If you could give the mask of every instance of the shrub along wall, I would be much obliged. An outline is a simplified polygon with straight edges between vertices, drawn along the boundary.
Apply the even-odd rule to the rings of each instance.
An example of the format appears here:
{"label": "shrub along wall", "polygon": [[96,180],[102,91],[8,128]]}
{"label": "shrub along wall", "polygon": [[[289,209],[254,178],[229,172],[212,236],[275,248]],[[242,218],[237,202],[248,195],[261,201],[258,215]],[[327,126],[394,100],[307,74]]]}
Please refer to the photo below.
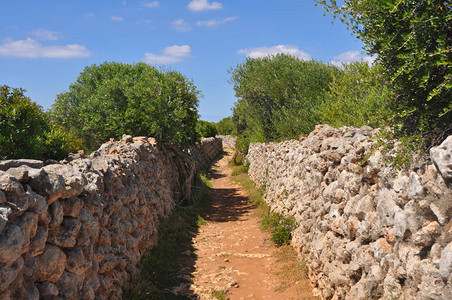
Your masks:
{"label": "shrub along wall", "polygon": [[256,184],[265,187],[265,200],[274,210],[295,218],[297,227],[293,234],[293,243],[308,262],[309,274],[319,293],[327,299],[370,299],[374,298],[397,299],[452,299],[452,187],[452,136],[430,152],[431,160],[409,169],[397,170],[385,163],[385,158],[392,153],[382,154],[372,137],[379,131],[369,127],[357,128],[344,127],[337,129],[321,124],[306,138],[278,143],[251,143],[248,155],[250,163],[249,174]]}
{"label": "shrub along wall", "polygon": [[182,155],[176,150],[160,150],[153,138],[125,136],[120,142],[107,142],[88,157],[80,154],[66,159],[64,163],[45,164],[41,161],[29,160],[0,161],[0,299],[52,299],[56,298],[79,299],[115,299],[120,297],[123,283],[134,273],[143,254],[157,243],[157,230],[159,222],[171,213],[176,201],[181,199],[186,190],[181,185],[187,178],[180,174],[181,164],[199,166],[212,160],[222,149],[221,140],[212,138],[205,140]]}

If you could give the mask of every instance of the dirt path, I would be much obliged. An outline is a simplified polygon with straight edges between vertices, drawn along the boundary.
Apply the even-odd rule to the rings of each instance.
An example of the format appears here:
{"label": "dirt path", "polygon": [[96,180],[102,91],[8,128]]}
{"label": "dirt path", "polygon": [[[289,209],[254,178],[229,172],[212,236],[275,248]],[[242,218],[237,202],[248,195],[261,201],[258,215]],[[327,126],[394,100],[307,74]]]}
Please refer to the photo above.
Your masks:
{"label": "dirt path", "polygon": [[[214,165],[211,181],[213,185],[210,196],[212,205],[206,218],[206,224],[201,226],[197,235],[193,240],[193,244],[197,258],[194,265],[193,282],[190,288],[195,295],[199,295],[199,299],[312,299],[312,294],[307,280],[302,280],[283,291],[277,291],[281,281],[277,274],[280,268],[274,255],[276,248],[269,239],[269,234],[261,231],[257,211],[249,202],[241,187],[231,182],[231,171],[227,164],[231,155],[226,155]],[[213,290],[217,291],[212,295]]]}

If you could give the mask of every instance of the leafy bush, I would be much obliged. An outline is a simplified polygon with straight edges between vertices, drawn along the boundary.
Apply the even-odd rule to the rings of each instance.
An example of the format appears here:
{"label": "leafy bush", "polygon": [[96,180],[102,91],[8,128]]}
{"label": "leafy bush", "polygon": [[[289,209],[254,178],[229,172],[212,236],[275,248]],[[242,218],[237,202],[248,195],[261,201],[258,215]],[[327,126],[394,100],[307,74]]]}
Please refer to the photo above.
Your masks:
{"label": "leafy bush", "polygon": [[327,100],[326,90],[334,75],[340,73],[339,69],[333,66],[314,61],[306,61],[284,54],[280,54],[262,58],[247,58],[246,62],[239,65],[235,68],[230,70],[231,76],[231,81],[234,85],[234,89],[239,100],[235,104],[233,110],[233,119],[239,135],[244,135],[252,142],[278,140],[298,137],[298,135],[311,132],[319,121],[317,112],[319,106]]}
{"label": "leafy bush", "polygon": [[368,53],[377,55],[377,63],[382,65],[386,77],[390,79],[396,95],[395,99],[392,103],[392,108],[397,117],[394,125],[407,133],[437,131],[436,136],[440,137],[437,142],[452,132],[452,50],[451,46],[452,28],[452,17],[450,1],[426,1],[404,0],[396,1],[362,0],[347,0],[340,3],[334,0],[322,0],[317,2],[347,25],[358,38],[362,40]]}
{"label": "leafy bush", "polygon": [[0,159],[13,158],[38,158],[41,154],[41,141],[42,133],[48,129],[49,123],[46,115],[40,106],[33,102],[29,98],[24,95],[25,90],[12,88],[5,85],[0,87]]}
{"label": "leafy bush", "polygon": [[281,214],[275,212],[271,212],[269,208],[265,204],[262,208],[262,225],[263,229],[269,230],[271,233],[271,240],[278,246],[289,245],[292,237],[292,232],[295,228],[295,220],[293,219],[283,217]]}
{"label": "leafy bush", "polygon": [[392,114],[389,108],[389,104],[393,97],[392,92],[379,67],[370,67],[366,62],[356,62],[343,65],[343,72],[335,76],[329,86],[328,95],[332,98],[320,106],[319,111],[320,122],[329,124],[334,127],[349,126],[362,127],[360,126],[368,125],[375,128],[387,125]]}
{"label": "leafy bush", "polygon": [[215,124],[213,123],[201,120],[199,120],[197,121],[196,130],[199,136],[207,138],[208,137],[215,137],[216,133],[217,135],[217,130]]}
{"label": "leafy bush", "polygon": [[236,150],[242,154],[244,157],[248,152],[249,148],[250,140],[246,135],[246,133],[244,133],[238,137],[236,141]]}
{"label": "leafy bush", "polygon": [[[282,222],[284,223],[280,224],[272,230],[272,232],[271,241],[275,243],[278,246],[289,245],[292,237],[292,233],[294,225],[289,222]],[[289,220],[291,219],[286,219]]]}
{"label": "leafy bush", "polygon": [[236,135],[236,131],[234,127],[234,124],[232,120],[232,117],[227,117],[225,118],[224,118],[215,124],[218,134],[223,135]]}
{"label": "leafy bush", "polygon": [[74,136],[76,135],[66,131],[56,124],[51,124],[49,130],[45,134],[43,140],[42,153],[42,157],[45,159],[50,158],[59,160],[67,157],[69,153],[78,151],[83,149],[83,140],[80,139]]}
{"label": "leafy bush", "polygon": [[176,71],[162,72],[144,63],[132,64],[124,64],[112,62],[86,67],[74,83],[70,85],[69,91],[58,95],[55,102],[50,111],[51,118],[66,130],[71,132],[85,141],[90,149],[94,149],[111,137],[120,138],[123,134],[152,136],[162,142],[172,142],[176,144],[192,143],[197,140],[196,126],[198,114],[197,108],[199,92],[192,82]]}
{"label": "leafy bush", "polygon": [[18,88],[14,88],[4,85],[0,87],[0,159],[26,158],[43,159],[61,159],[67,156],[68,153],[79,149],[80,143],[70,134],[61,130],[55,125],[50,122],[49,118],[45,113],[40,106],[33,102],[29,98],[24,95],[25,90]]}

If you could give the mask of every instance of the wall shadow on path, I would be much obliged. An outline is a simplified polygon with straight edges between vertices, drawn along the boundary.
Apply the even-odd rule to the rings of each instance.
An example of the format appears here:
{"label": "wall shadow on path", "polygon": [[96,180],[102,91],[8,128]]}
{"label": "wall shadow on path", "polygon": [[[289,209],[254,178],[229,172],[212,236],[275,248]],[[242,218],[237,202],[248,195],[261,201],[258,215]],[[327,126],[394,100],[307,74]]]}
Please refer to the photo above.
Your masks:
{"label": "wall shadow on path", "polygon": [[[203,217],[207,222],[222,222],[237,221],[252,210],[255,207],[239,188],[231,187],[230,181],[224,177],[228,174],[221,173],[218,169],[213,167],[216,163],[222,159],[228,153],[224,153],[213,161],[207,175],[208,180],[225,178],[225,180],[214,182],[215,186],[208,192],[209,200],[208,207],[206,213]],[[187,283],[180,285],[181,294],[171,299],[199,299],[199,295],[195,294],[190,288],[191,283],[189,278],[193,278],[197,261],[196,250],[196,244],[192,241],[199,233],[199,228],[193,228],[191,239],[185,242],[187,253],[190,252],[190,255],[182,255],[180,259],[180,266],[179,275],[187,279]]]}

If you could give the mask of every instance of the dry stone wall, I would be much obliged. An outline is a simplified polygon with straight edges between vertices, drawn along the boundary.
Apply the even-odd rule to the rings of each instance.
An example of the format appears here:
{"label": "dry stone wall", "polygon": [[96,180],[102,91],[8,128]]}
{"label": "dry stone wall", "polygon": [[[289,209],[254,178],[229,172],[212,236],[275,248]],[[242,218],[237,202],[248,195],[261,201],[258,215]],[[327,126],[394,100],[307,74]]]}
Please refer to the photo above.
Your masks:
{"label": "dry stone wall", "polygon": [[217,135],[216,138],[218,138],[222,140],[223,146],[225,148],[235,149],[237,138],[237,137],[229,135]]}
{"label": "dry stone wall", "polygon": [[[125,136],[120,142],[111,141],[103,145],[88,157],[77,155],[66,159],[64,163],[29,160],[0,161],[0,299],[116,299],[120,297],[122,285],[136,270],[136,266],[145,252],[157,244],[157,228],[160,221],[171,213],[175,203],[181,196],[180,175],[175,152],[160,150],[153,138]],[[190,165],[200,165],[212,160],[222,149],[221,140],[212,138],[203,141],[197,146],[185,151],[185,164]]]}
{"label": "dry stone wall", "polygon": [[385,156],[376,146],[374,137],[378,130],[367,127],[334,129],[326,125],[320,125],[306,138],[279,143],[251,144],[248,156],[250,163],[249,174],[258,185],[265,186],[265,200],[273,210],[295,218],[297,227],[293,234],[293,243],[307,261],[310,277],[320,295],[328,299],[452,299],[452,193],[451,189],[452,173],[452,135],[440,146],[431,150],[431,160],[407,170],[397,170],[385,163]]}

